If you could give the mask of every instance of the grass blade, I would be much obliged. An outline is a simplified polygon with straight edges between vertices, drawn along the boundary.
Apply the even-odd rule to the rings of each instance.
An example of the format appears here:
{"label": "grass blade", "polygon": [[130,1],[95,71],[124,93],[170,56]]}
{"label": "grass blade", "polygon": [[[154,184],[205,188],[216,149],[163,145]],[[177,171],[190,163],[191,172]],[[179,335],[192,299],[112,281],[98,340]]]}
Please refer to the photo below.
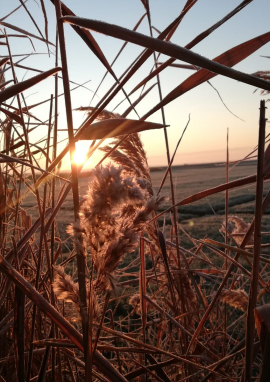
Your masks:
{"label": "grass blade", "polygon": [[62,68],[58,67],[49,70],[29,79],[15,84],[5,89],[0,92],[0,103],[4,102],[8,99],[15,96],[29,88],[33,86],[47,78],[62,70]]}
{"label": "grass blade", "polygon": [[87,128],[84,131],[80,136],[80,140],[91,140],[108,138],[115,137],[120,135],[136,133],[138,132],[155,129],[159,129],[164,127],[164,125],[155,123],[134,120],[126,119],[110,119],[95,123],[91,125]]}

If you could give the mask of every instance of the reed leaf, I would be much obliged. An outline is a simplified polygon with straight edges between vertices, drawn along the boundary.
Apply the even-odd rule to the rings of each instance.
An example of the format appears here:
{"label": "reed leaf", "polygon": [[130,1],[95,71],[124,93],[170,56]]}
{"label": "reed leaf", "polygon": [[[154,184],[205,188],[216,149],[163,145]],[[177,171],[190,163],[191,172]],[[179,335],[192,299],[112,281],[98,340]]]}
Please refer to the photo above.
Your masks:
{"label": "reed leaf", "polygon": [[[209,28],[207,29],[185,46],[186,49],[190,49],[192,48],[212,33],[232,17],[238,13],[240,11],[247,5],[253,1],[254,0],[244,0],[243,2],[232,11],[216,23]],[[172,58],[170,59],[169,59],[158,67],[143,80],[128,94],[130,95],[134,92],[139,88],[144,85],[158,74],[167,67],[171,65],[171,64],[176,60]]]}
{"label": "reed leaf", "polygon": [[[117,79],[110,65],[104,55],[98,44],[90,32],[86,30],[84,30],[75,26],[72,27],[75,31],[82,39],[85,43],[91,50],[106,68],[115,79],[117,80]],[[62,1],[61,3],[61,7],[62,15],[65,16],[76,16]],[[55,0],[51,0],[52,3],[55,4]]]}
{"label": "reed leaf", "polygon": [[23,34],[24,35],[32,37],[46,43],[47,44],[54,46],[54,44],[47,40],[37,36],[27,31],[16,26],[5,22],[0,20],[0,25],[4,26],[5,27],[16,31]]}
{"label": "reed leaf", "polygon": [[[259,36],[237,46],[225,52],[214,59],[213,58],[213,62],[216,62],[227,67],[232,67],[240,62],[252,54],[257,50],[270,41],[270,32]],[[196,73],[187,78],[187,79],[173,90],[158,104],[144,116],[146,118],[158,110],[193,88],[209,80],[217,75],[219,73],[212,73],[205,69],[201,69]]]}
{"label": "reed leaf", "polygon": [[[65,22],[89,29],[120,39],[130,42],[175,58],[191,64],[196,65],[213,72],[253,86],[255,86],[265,90],[270,90],[270,85],[268,82],[255,77],[230,68],[215,61],[212,61],[206,58],[177,45],[156,39],[147,36],[116,25],[110,24],[104,22],[70,16],[66,16],[61,18]],[[265,44],[269,39],[269,33],[266,34],[259,37],[264,36],[262,41],[267,40],[261,46]],[[255,45],[259,47],[259,42]]]}
{"label": "reed leaf", "polygon": [[115,119],[103,120],[99,122],[95,123],[91,125],[86,129],[84,131],[80,136],[80,140],[91,140],[108,138],[115,137],[120,135],[129,134],[135,133],[148,130],[159,129],[164,127],[164,125],[156,123],[139,121],[135,120],[125,119],[119,119]]}
{"label": "reed leaf", "polygon": [[0,111],[1,111],[5,114],[11,119],[15,121],[21,125],[22,127],[23,123],[22,118],[18,115],[9,111],[8,110],[1,107],[0,106]]}
{"label": "reed leaf", "polygon": [[8,99],[15,96],[29,88],[33,86],[47,78],[62,70],[60,67],[56,67],[40,74],[27,80],[20,82],[9,87],[5,89],[0,92],[0,103],[4,102]]}

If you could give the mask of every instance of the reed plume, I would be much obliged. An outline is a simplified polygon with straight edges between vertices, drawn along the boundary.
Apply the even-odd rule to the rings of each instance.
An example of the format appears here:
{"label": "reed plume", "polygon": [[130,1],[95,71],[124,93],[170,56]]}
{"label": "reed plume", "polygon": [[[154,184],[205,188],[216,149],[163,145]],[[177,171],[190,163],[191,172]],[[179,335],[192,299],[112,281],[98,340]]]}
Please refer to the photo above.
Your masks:
{"label": "reed plume", "polygon": [[247,311],[248,307],[248,303],[249,299],[247,294],[244,290],[240,289],[236,289],[238,290],[226,290],[221,292],[220,295],[220,299],[225,303],[237,309],[239,309],[245,312]]}
{"label": "reed plume", "polygon": [[[100,111],[96,119],[96,120],[100,121],[115,118],[121,118],[121,117],[118,113],[114,113],[109,111],[105,109],[101,110],[103,111]],[[88,115],[89,114],[92,114],[98,110],[98,109],[94,107],[88,106],[84,107],[82,106],[73,110],[78,111],[86,111]]]}
{"label": "reed plume", "polygon": [[80,305],[79,290],[78,283],[74,282],[71,276],[66,273],[63,267],[59,266],[55,266],[54,268],[55,272],[55,278],[53,284],[53,289],[55,294],[59,300],[64,300],[67,302],[71,302],[75,306],[78,311],[80,310]]}
{"label": "reed plume", "polygon": [[[239,245],[241,245],[244,236],[243,236],[247,231],[250,225],[246,223],[243,219],[236,216],[231,216],[229,217],[228,218],[228,225],[227,229],[229,234],[230,235],[234,238],[235,242]],[[222,229],[221,227],[220,232],[225,233],[225,222],[223,222]],[[251,237],[248,241],[247,245],[252,245],[253,243],[253,237]]]}
{"label": "reed plume", "polygon": [[[133,251],[137,246],[139,233],[145,228],[151,214],[156,211],[164,200],[162,196],[154,196],[150,178],[150,174],[145,152],[138,134],[131,134],[128,139],[122,142],[122,137],[112,142],[111,145],[118,143],[118,149],[108,155],[114,163],[103,166],[98,166],[92,173],[93,177],[89,185],[89,189],[80,208],[80,221],[68,227],[68,231],[76,240],[76,235],[83,234],[86,250],[90,250],[97,277],[95,285],[103,291],[107,289],[114,289],[113,273],[116,269],[124,255]],[[111,152],[111,146],[106,146],[102,151]]]}
{"label": "reed plume", "polygon": [[[72,277],[66,273],[64,268],[60,266],[54,266],[55,274],[55,278],[53,284],[53,289],[57,299],[72,303],[78,313],[80,312],[80,306],[79,287],[77,282],[74,282]],[[98,300],[94,291],[93,294],[93,301],[92,310],[93,318],[97,318],[100,313],[100,309]],[[86,285],[87,289],[86,288],[87,296],[87,301],[89,304],[90,290],[90,286],[89,281]]]}

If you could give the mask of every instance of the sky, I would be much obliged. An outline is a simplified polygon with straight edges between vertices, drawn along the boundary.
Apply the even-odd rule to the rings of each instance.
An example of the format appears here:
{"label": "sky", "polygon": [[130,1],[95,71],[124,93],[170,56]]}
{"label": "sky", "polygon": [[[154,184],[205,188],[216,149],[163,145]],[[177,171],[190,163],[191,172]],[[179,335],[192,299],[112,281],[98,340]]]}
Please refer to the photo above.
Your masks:
{"label": "sky", "polygon": [[[257,88],[220,76],[209,81],[218,91],[227,107],[222,103],[216,91],[206,82],[180,97],[165,107],[165,113],[170,149],[172,153],[190,117],[190,122],[176,154],[174,164],[187,164],[225,161],[226,156],[226,135],[229,128],[230,160],[240,159],[246,155],[257,145],[258,135],[259,104],[262,97],[259,90],[254,93]],[[252,0],[254,1],[191,50],[211,59],[233,47],[270,30],[269,24],[270,0]],[[80,84],[90,80],[86,85],[88,89],[80,88],[72,92],[72,107],[89,106],[93,94],[100,82],[106,70],[80,38],[69,25],[65,25],[65,36],[70,80]],[[65,3],[77,16],[100,20],[132,29],[145,11],[140,0],[66,0]],[[218,21],[238,5],[241,1],[231,0],[198,0],[182,21],[171,41],[183,47],[200,33]],[[186,0],[150,0],[152,25],[162,32],[180,13],[185,4]],[[150,166],[166,166],[166,152],[163,130],[156,130],[141,133]],[[233,68],[250,74],[260,70],[269,70],[270,60],[260,56],[270,56],[270,45],[269,43]],[[163,97],[193,73],[193,71],[170,67],[161,73],[160,78]],[[37,52],[45,54],[31,56],[20,64],[44,70],[54,67],[55,59],[53,53],[48,57],[46,45],[38,40],[32,39]],[[50,78],[25,92],[28,105],[36,103],[49,97],[54,88],[54,78]],[[122,45],[122,41],[98,33],[92,32],[108,61],[112,61]],[[143,49],[133,44],[128,45],[113,67],[118,78]],[[9,17],[5,21],[37,35],[37,30],[23,8]],[[124,87],[127,93],[151,71],[153,64],[152,56]],[[143,115],[159,101],[158,91],[156,86],[136,109],[139,115]],[[12,54],[32,53],[33,49],[28,39],[10,38]],[[26,4],[44,34],[44,20],[39,0],[28,0]],[[55,43],[55,9],[49,0],[44,0],[49,22],[49,40]],[[0,19],[19,5],[19,0],[0,0]],[[91,105],[94,107],[114,81],[109,74],[99,90]],[[59,102],[59,129],[66,130],[66,120],[63,96]],[[49,113],[49,103],[33,110],[43,120],[47,120]],[[47,126],[42,126],[30,136],[30,141],[34,142],[47,134]],[[73,111],[74,128],[78,128],[85,118],[85,113],[78,111]],[[19,80],[30,78],[37,73],[16,68],[16,73]],[[106,107],[112,111],[123,98],[123,93],[119,93],[117,97]],[[137,31],[149,35],[148,23],[146,17]],[[147,119],[153,122],[162,123],[161,112],[159,111]],[[126,99],[115,111],[120,114],[127,109],[128,103]],[[93,166],[100,158],[102,154],[98,153],[87,164],[87,168]],[[67,137],[67,131],[60,131],[58,135],[59,142]],[[1,57],[7,53],[6,47],[0,46]],[[130,99],[134,102],[140,94],[138,90]],[[64,147],[66,143],[58,144],[58,153]],[[136,113],[132,112],[128,118],[137,119]],[[166,61],[166,56],[161,55],[159,62]],[[90,143],[83,142],[80,151]],[[148,86],[155,83],[157,79],[152,79]],[[69,164],[67,159],[63,167],[68,168]],[[6,75],[6,81],[11,75],[10,70]],[[59,79],[60,93],[63,85]],[[8,33],[14,33],[7,28]],[[268,108],[267,116],[270,120]]]}

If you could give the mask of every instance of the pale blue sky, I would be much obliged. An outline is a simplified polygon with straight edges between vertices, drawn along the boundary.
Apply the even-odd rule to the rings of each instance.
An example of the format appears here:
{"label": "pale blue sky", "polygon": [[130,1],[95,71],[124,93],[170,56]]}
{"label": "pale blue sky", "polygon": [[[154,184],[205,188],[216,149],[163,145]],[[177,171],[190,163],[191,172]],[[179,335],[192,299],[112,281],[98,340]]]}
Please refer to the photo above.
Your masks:
{"label": "pale blue sky", "polygon": [[[248,153],[257,143],[259,104],[260,97],[259,92],[253,94],[254,88],[220,76],[210,81],[218,90],[227,106],[246,122],[238,120],[226,110],[215,91],[207,84],[201,85],[169,104],[165,109],[170,145],[172,152],[185,126],[190,112],[191,121],[177,154],[174,164],[221,161],[225,159],[226,135],[227,127],[230,127],[230,138],[231,158],[236,159]],[[234,46],[266,32],[270,31],[269,22],[270,0],[254,0],[249,5],[194,48],[192,50],[209,58],[213,58]],[[65,4],[79,16],[96,19],[120,25],[132,29],[144,12],[141,0],[101,0],[97,1],[79,0],[66,0]],[[230,0],[198,0],[183,20],[171,41],[183,46],[204,30],[208,28],[238,5],[242,1]],[[69,25],[65,25],[66,39],[70,79],[79,83],[92,79],[87,85],[90,89],[95,90],[105,72],[105,70],[89,49]],[[150,1],[152,24],[161,31],[178,16],[185,3],[184,0]],[[150,165],[166,164],[165,146],[162,131],[144,132],[142,136],[149,159]],[[249,73],[259,70],[269,70],[270,60],[259,56],[263,55],[270,56],[269,43],[234,68]],[[168,68],[160,76],[164,96],[193,72],[174,68]],[[53,87],[53,79],[51,78],[26,92],[28,104],[32,104],[49,97]],[[113,59],[122,44],[120,40],[93,33],[109,62]],[[119,76],[140,52],[142,48],[129,44],[114,66],[115,73]],[[35,34],[39,34],[22,8],[17,13],[9,17],[6,21]],[[29,58],[21,64],[47,70],[54,66],[54,56],[43,55]],[[88,105],[93,94],[83,88],[72,93],[73,108]],[[134,77],[126,85],[124,89],[128,92],[143,78],[148,74],[153,64],[152,56]],[[137,108],[140,117],[158,102],[158,94],[155,88]],[[55,42],[55,9],[49,0],[44,0],[49,20],[49,40]],[[32,52],[31,44],[25,39],[14,39],[10,40],[13,54]],[[28,0],[26,4],[38,22],[40,28],[44,33],[44,23],[39,1]],[[20,4],[18,0],[0,1],[0,18]],[[62,98],[60,104],[60,129],[66,129],[64,105]],[[98,92],[100,98],[113,82],[110,74]],[[49,111],[47,106],[34,109],[43,119],[47,119]],[[83,113],[74,112],[74,128],[78,127],[83,119]],[[46,52],[46,46],[37,40],[33,40],[37,52]],[[138,29],[142,33],[149,34],[148,24],[146,18]],[[120,93],[108,107],[111,111],[123,97]],[[116,111],[121,114],[129,105],[126,100]],[[160,111],[148,119],[157,122],[161,122]],[[25,70],[15,69],[20,80],[25,74]],[[39,128],[38,137],[47,134],[45,128]],[[34,72],[27,72],[25,79],[34,76]],[[1,46],[1,55],[6,55],[6,49]],[[64,139],[65,133],[61,132],[58,139]],[[136,119],[135,113],[131,113],[128,117]],[[35,141],[38,136],[33,134],[30,138]],[[131,99],[135,100],[139,95],[139,91]],[[162,62],[167,58],[163,57],[159,60]]]}

